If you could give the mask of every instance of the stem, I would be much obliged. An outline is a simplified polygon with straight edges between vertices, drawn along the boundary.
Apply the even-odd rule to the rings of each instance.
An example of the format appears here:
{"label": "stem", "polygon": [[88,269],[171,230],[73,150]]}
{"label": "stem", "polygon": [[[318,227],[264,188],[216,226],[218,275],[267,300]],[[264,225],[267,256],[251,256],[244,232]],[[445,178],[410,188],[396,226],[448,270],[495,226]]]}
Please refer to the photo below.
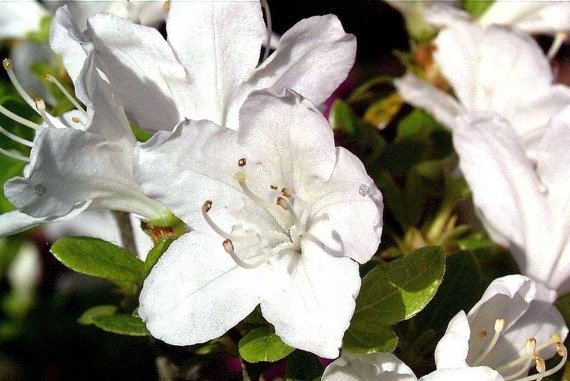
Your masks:
{"label": "stem", "polygon": [[113,215],[116,220],[119,227],[121,238],[122,243],[125,248],[136,256],[138,256],[137,250],[134,237],[133,227],[130,218],[129,213],[125,212],[115,211],[114,210]]}

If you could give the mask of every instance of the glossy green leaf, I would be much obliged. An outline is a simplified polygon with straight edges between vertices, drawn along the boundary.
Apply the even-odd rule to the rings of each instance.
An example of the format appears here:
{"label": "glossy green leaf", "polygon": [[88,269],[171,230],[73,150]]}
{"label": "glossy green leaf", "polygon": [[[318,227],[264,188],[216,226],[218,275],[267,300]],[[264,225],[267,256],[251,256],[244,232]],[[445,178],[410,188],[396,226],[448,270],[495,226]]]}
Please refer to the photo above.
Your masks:
{"label": "glossy green leaf", "polygon": [[286,373],[286,381],[307,381],[320,380],[323,373],[324,369],[319,360],[316,356],[310,353],[298,350],[296,350],[287,358]]}
{"label": "glossy green leaf", "polygon": [[358,323],[366,321],[375,324],[382,324],[389,325],[410,318],[423,309],[436,293],[445,272],[445,255],[439,247],[426,247],[414,251],[406,256],[388,263],[381,263],[364,277],[359,295],[357,299],[355,312],[353,320]]}
{"label": "glossy green leaf", "polygon": [[273,331],[270,327],[263,327],[252,330],[239,341],[239,352],[242,358],[248,362],[255,363],[263,361],[270,362],[275,362],[289,355],[294,349],[283,342]]}
{"label": "glossy green leaf", "polygon": [[149,333],[144,323],[139,317],[125,314],[117,314],[117,307],[110,305],[104,305],[91,308],[82,315],[79,320],[80,323],[86,325],[94,325],[105,331],[130,336],[147,336]]}
{"label": "glossy green leaf", "polygon": [[366,354],[380,352],[392,352],[396,347],[398,342],[398,338],[392,329],[388,325],[370,324],[360,320],[356,323],[351,323],[351,325],[344,335],[342,349],[348,352]]}
{"label": "glossy green leaf", "polygon": [[493,4],[494,0],[464,0],[464,6],[465,10],[471,14],[475,19],[483,15],[492,4]]}
{"label": "glossy green leaf", "polygon": [[62,263],[73,270],[81,273],[106,279],[114,282],[130,291],[135,285],[143,280],[144,263],[135,257],[128,251],[109,242],[94,238],[86,237],[68,237],[59,240],[52,246],[50,250],[55,257]]}

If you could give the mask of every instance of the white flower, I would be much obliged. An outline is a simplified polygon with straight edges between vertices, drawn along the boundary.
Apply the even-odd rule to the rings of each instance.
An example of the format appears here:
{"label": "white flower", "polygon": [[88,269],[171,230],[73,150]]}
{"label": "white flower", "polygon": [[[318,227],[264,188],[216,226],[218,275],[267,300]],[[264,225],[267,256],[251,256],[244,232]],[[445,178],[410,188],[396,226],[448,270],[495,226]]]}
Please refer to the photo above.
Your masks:
{"label": "white flower", "polygon": [[455,98],[409,74],[395,81],[396,86],[406,101],[431,113],[448,128],[453,129],[456,116],[482,111],[496,113],[510,122],[522,138],[528,150],[532,150],[542,134],[551,117],[570,103],[570,89],[566,86],[553,84],[553,75],[548,61],[537,44],[527,35],[500,27],[492,26],[484,29],[476,25],[468,23],[458,23],[440,32],[435,41],[436,49],[434,59],[442,74],[451,86],[457,98]]}
{"label": "white flower", "polygon": [[291,88],[317,104],[323,103],[346,77],[354,61],[356,46],[355,37],[345,33],[338,19],[333,15],[313,17],[300,21],[282,36],[275,52],[258,67],[262,43],[268,38],[259,1],[224,2],[220,1],[171,2],[167,20],[167,41],[155,29],[139,26],[109,15],[97,15],[89,19],[87,33],[109,70],[109,74],[125,107],[127,115],[148,131],[169,130],[184,118],[195,120],[206,119],[237,130],[239,109],[249,93],[257,89],[280,91]]}
{"label": "white flower", "polygon": [[[330,364],[326,368],[322,378],[323,381],[417,381],[417,378],[410,368],[394,355],[386,353],[364,354],[360,355],[344,353],[341,357]],[[421,381],[505,381],[496,371],[480,365],[479,367],[468,367],[448,369],[439,369],[419,379]]]}
{"label": "white flower", "polygon": [[16,257],[10,265],[6,273],[6,277],[14,293],[25,299],[30,298],[41,280],[41,261],[40,254],[35,246],[29,243],[24,243],[20,249]]}
{"label": "white flower", "polygon": [[[570,4],[566,1],[523,1],[495,0],[489,7],[475,22],[484,27],[491,25],[502,25],[514,27],[530,34],[554,34],[570,31]],[[403,13],[407,21],[412,19],[423,23],[427,23],[441,28],[451,26],[457,22],[472,21],[469,13],[457,8],[457,2],[451,1],[387,1]]]}
{"label": "white flower", "polygon": [[15,38],[21,39],[25,38],[28,33],[35,31],[39,28],[41,19],[49,15],[49,13],[39,2],[33,1],[2,1],[0,4],[0,39]]}
{"label": "white flower", "polygon": [[[523,380],[528,381],[540,379],[556,372],[564,366],[567,358],[567,351],[562,343],[566,337],[568,330],[561,315],[552,304],[556,298],[556,293],[522,275],[511,275],[493,281],[480,300],[466,316],[464,312],[458,313],[451,321],[445,334],[436,347],[435,358],[438,370],[471,367],[487,367],[495,370],[506,380]],[[559,364],[552,369],[546,370],[544,361],[558,353],[562,358]],[[536,367],[539,372],[534,376],[525,377],[532,365]]]}
{"label": "white flower", "polygon": [[[252,93],[240,111],[240,128],[237,132],[206,121],[182,122],[172,133],[160,132],[141,147],[135,170],[145,192],[168,206],[193,229],[173,243],[158,262],[145,282],[141,293],[139,313],[154,336],[171,344],[184,345],[204,342],[222,335],[244,318],[260,303],[263,316],[275,327],[275,332],[289,345],[331,358],[337,357],[343,335],[353,314],[360,283],[357,264],[367,262],[378,248],[382,224],[382,197],[359,160],[345,149],[334,147],[333,133],[325,118],[306,100],[289,90],[284,96],[278,98],[264,92]],[[363,184],[371,190],[365,196],[358,193]]]}
{"label": "white flower", "polygon": [[485,115],[459,119],[454,132],[454,145],[460,157],[459,165],[472,190],[475,207],[488,232],[499,243],[509,248],[514,255],[523,274],[543,283],[560,294],[570,291],[570,193],[570,173],[566,165],[570,159],[570,105],[553,117],[542,138],[536,145],[535,158],[531,159],[526,153],[521,140],[511,125],[505,120]]}
{"label": "white flower", "polygon": [[[74,104],[77,109],[57,118],[46,113],[44,101],[40,99],[33,100],[22,88],[12,69],[12,63],[8,58],[3,63],[12,82],[22,97],[43,119],[43,123],[39,125],[24,119],[0,106],[0,113],[23,125],[36,130],[36,136],[33,141],[28,141],[1,128],[0,132],[16,142],[31,148],[30,158],[0,148],[0,152],[12,158],[29,162],[24,172],[24,177],[17,177],[7,182],[4,187],[6,197],[17,207],[18,211],[5,214],[0,217],[0,234],[5,235],[13,234],[42,222],[70,218],[87,209],[112,210],[132,212],[161,224],[171,222],[172,215],[165,207],[144,195],[134,180],[132,170],[132,155],[136,143],[123,109],[111,92],[111,86],[101,75],[95,64],[96,59],[92,53],[83,63],[83,69],[74,79],[77,96],[87,106],[85,110],[62,86],[54,77],[47,77],[58,86]],[[79,46],[81,42],[68,37],[68,44]]]}

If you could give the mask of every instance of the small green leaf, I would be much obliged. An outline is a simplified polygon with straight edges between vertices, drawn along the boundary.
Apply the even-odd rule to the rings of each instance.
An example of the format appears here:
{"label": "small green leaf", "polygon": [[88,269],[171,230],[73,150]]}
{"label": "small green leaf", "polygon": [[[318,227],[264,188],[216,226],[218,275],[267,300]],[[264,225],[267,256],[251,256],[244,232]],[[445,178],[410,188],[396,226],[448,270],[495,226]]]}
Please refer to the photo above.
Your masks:
{"label": "small green leaf", "polygon": [[398,342],[398,338],[394,332],[389,326],[383,325],[372,325],[365,322],[360,322],[356,324],[352,324],[346,332],[343,338],[343,343],[342,347],[343,351],[366,354],[380,352],[384,352],[388,353],[394,351]]}
{"label": "small green leaf", "polygon": [[402,174],[406,173],[415,165],[422,161],[429,147],[427,142],[406,138],[389,145],[385,148],[379,158],[378,166],[382,169],[393,173]]}
{"label": "small green leaf", "polygon": [[492,4],[493,4],[494,0],[464,0],[464,9],[472,15],[474,19],[476,19],[482,16]]}
{"label": "small green leaf", "polygon": [[142,279],[146,278],[156,263],[162,255],[168,248],[175,239],[167,238],[163,238],[150,250],[144,263],[143,270]]}
{"label": "small green leaf", "polygon": [[239,341],[239,352],[242,358],[248,362],[255,363],[263,361],[272,362],[278,361],[293,352],[294,348],[287,345],[268,327],[263,327],[252,330]]}
{"label": "small green leaf", "polygon": [[109,242],[99,239],[87,237],[67,237],[56,241],[50,250],[59,261],[73,270],[84,274],[103,278],[114,282],[120,286],[127,288],[127,291],[132,291],[132,286],[142,282],[143,278],[143,262],[136,258],[128,251]]}
{"label": "small green leaf", "polygon": [[109,316],[117,314],[117,307],[113,305],[102,305],[100,306],[93,307],[83,313],[83,314],[78,320],[79,323],[83,325],[93,325],[97,317],[104,316]]}
{"label": "small green leaf", "polygon": [[144,323],[139,317],[125,314],[117,314],[117,307],[110,305],[96,306],[88,310],[80,317],[79,322],[84,325],[94,325],[105,331],[130,336],[148,336],[149,334]]}
{"label": "small green leaf", "polygon": [[399,122],[397,128],[397,136],[400,138],[407,138],[416,137],[419,135],[427,136],[427,133],[442,127],[436,120],[427,113],[420,109],[415,109],[407,115],[401,120]]}
{"label": "small green leaf", "polygon": [[323,373],[324,369],[319,360],[316,356],[310,353],[298,350],[296,350],[287,358],[286,373],[286,381],[307,381],[320,380]]}
{"label": "small green leaf", "polygon": [[356,308],[353,320],[358,321],[363,320],[388,325],[410,318],[423,309],[433,297],[441,282],[445,269],[445,256],[440,247],[426,247],[414,251],[406,256],[388,263],[381,263],[364,277],[359,295],[357,299]]}

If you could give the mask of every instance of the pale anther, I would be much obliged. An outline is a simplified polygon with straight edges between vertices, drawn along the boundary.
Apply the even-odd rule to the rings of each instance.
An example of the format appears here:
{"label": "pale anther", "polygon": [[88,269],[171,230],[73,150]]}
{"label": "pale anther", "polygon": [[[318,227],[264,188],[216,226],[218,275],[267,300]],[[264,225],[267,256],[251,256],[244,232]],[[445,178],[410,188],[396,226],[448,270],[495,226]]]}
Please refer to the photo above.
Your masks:
{"label": "pale anther", "polygon": [[238,160],[238,166],[241,167],[245,166],[247,161],[246,162],[246,158],[242,158]]}
{"label": "pale anther", "polygon": [[272,190],[277,190],[278,188],[278,186],[273,184],[271,184],[270,187]]}
{"label": "pale anther", "polygon": [[281,190],[281,194],[285,197],[290,197],[292,193],[291,192],[288,188],[282,188]]}
{"label": "pale anther", "polygon": [[288,210],[288,204],[286,200],[282,197],[278,197],[276,202],[277,204],[278,205],[285,210]]}
{"label": "pale anther", "polygon": [[500,318],[496,320],[494,326],[494,330],[497,332],[502,332],[503,328],[504,330],[505,320]]}
{"label": "pale anther", "polygon": [[567,350],[565,346],[560,342],[557,342],[556,345],[556,350],[558,354],[558,355],[563,356],[561,357],[567,356]]}
{"label": "pale anther", "polygon": [[72,116],[72,120],[74,123],[78,123],[80,122],[80,118],[76,116],[74,116],[73,118]]}
{"label": "pale anther", "polygon": [[212,201],[210,200],[206,200],[208,201],[205,201],[202,207],[202,210],[206,213],[210,210],[212,205]]}
{"label": "pale anther", "polygon": [[536,349],[536,339],[534,338],[529,338],[531,339],[527,339],[525,346],[527,354],[529,354],[530,355],[535,353]]}
{"label": "pale anther", "polygon": [[162,7],[164,12],[168,13],[170,10],[171,5],[170,0],[166,0],[166,2],[165,0]]}
{"label": "pale anther", "polygon": [[494,327],[494,334],[486,349],[484,350],[473,364],[473,366],[477,366],[481,364],[481,363],[489,354],[492,350],[496,344],[505,325],[505,320],[501,318],[495,320]]}
{"label": "pale anther", "polygon": [[5,70],[9,70],[13,67],[13,63],[11,59],[9,58],[5,58],[3,61],[3,66]]}
{"label": "pale anther", "polygon": [[544,373],[546,369],[546,366],[545,361],[538,353],[536,354],[535,355],[534,359],[536,366],[536,368],[539,373]]}
{"label": "pale anther", "polygon": [[227,239],[223,241],[223,246],[225,251],[230,254],[234,252],[234,247],[232,241],[229,239]]}

